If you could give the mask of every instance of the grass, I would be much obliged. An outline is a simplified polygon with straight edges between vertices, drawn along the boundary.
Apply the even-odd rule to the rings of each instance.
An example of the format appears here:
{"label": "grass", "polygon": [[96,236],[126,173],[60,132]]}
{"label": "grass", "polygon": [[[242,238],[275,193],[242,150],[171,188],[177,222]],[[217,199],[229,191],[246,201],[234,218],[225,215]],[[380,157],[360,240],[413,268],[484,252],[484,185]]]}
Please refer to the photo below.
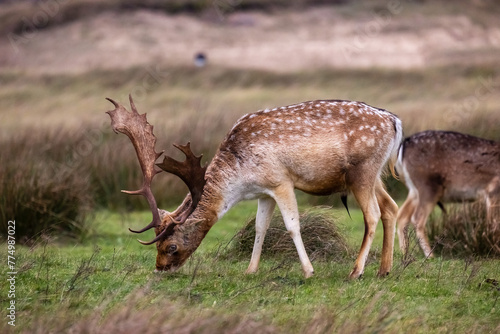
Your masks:
{"label": "grass", "polygon": [[485,202],[477,202],[475,203],[463,203],[448,205],[447,212],[443,212],[439,214],[433,213],[430,217],[427,224],[427,230],[429,234],[429,240],[435,244],[434,248],[445,255],[449,253],[455,254],[459,254],[463,257],[471,256],[498,257],[500,254],[500,226],[498,223],[500,220],[500,214],[494,204],[492,206],[490,219],[487,218]]}
{"label": "grass", "polygon": [[[256,208],[256,202],[247,202],[239,205],[214,226],[194,256],[175,274],[153,274],[155,248],[140,245],[126,228],[149,220],[150,213],[119,214],[101,211],[95,215],[93,236],[78,245],[56,243],[43,237],[31,248],[16,246],[17,281],[16,286],[16,326],[13,332],[28,333],[64,332],[71,328],[77,333],[84,333],[86,328],[117,333],[123,324],[131,324],[152,333],[157,332],[147,324],[155,324],[155,328],[211,328],[217,331],[225,323],[232,329],[248,324],[269,332],[306,333],[339,332],[400,332],[403,327],[407,333],[470,332],[484,333],[498,331],[500,318],[497,284],[499,280],[498,261],[453,258],[428,261],[416,254],[417,261],[402,267],[397,254],[393,271],[387,279],[376,279],[381,247],[380,225],[363,279],[352,281],[345,280],[354,260],[348,257],[338,261],[314,261],[315,277],[303,280],[297,258],[263,257],[259,271],[256,275],[243,275],[251,254],[244,259],[219,256],[233,236]],[[346,214],[334,211],[351,247],[359,247],[363,231],[359,210],[353,210],[353,221],[349,221]],[[0,291],[7,291],[7,281],[1,280]],[[3,311],[8,301],[4,293],[1,298]],[[3,321],[3,332],[13,330]]]}
{"label": "grass", "polygon": [[[498,121],[499,98],[496,93],[500,74],[496,66],[487,66],[456,68],[431,68],[421,71],[373,70],[335,70],[329,69],[298,73],[279,74],[262,71],[227,69],[214,67],[200,70],[189,68],[158,68],[158,85],[151,86],[147,92],[134,96],[140,112],[147,112],[160,137],[168,142],[172,139],[185,140],[193,136],[194,130],[204,130],[205,134],[216,131],[207,138],[200,136],[196,142],[211,143],[211,153],[237,118],[243,114],[268,107],[285,105],[313,99],[336,99],[359,100],[391,111],[402,117],[406,134],[430,128],[453,129],[498,139],[498,133],[491,124]],[[110,97],[125,104],[129,93],[139,92],[138,88],[150,69],[145,67],[119,71],[99,71],[78,75],[40,75],[7,71],[0,74],[2,106],[5,111],[1,116],[3,136],[10,135],[21,127],[51,128],[62,124],[71,128],[91,127],[102,132],[109,128],[107,116],[102,113],[112,107],[104,97]],[[485,80],[492,83],[488,90],[483,89]],[[220,122],[220,127],[215,124],[214,119]],[[477,90],[482,93],[476,97]]]}

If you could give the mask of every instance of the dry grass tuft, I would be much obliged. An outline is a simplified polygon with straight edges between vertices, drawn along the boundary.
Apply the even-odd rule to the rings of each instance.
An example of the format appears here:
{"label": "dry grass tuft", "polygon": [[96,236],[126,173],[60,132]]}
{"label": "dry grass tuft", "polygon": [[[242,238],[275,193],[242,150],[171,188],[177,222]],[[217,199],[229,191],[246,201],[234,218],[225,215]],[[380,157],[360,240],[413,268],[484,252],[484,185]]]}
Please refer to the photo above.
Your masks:
{"label": "dry grass tuft", "polygon": [[[305,212],[300,215],[301,234],[306,250],[309,255],[311,260],[335,260],[341,261],[352,252],[349,246],[338,228],[338,223],[333,219],[331,214],[325,209],[314,208]],[[292,257],[296,255],[296,248],[286,228],[281,215],[274,215],[272,219],[264,241],[262,254],[266,256]],[[247,258],[252,251],[255,237],[255,218],[251,218],[233,239],[228,250],[228,254],[238,254]]]}
{"label": "dry grass tuft", "polygon": [[467,203],[451,206],[447,209],[448,213],[440,215],[431,215],[427,225],[427,229],[430,241],[434,241],[436,250],[440,251],[444,254],[484,256],[489,257],[500,257],[500,215],[498,211],[493,210],[492,218],[488,221],[486,218],[486,209],[485,204],[481,202],[471,204]]}

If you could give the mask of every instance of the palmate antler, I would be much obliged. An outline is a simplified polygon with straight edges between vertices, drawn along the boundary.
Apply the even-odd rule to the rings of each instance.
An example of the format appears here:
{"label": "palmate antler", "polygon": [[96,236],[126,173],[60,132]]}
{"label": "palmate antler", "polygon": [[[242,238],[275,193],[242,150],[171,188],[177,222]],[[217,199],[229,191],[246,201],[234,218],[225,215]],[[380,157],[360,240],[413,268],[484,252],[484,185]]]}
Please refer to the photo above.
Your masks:
{"label": "palmate antler", "polygon": [[[155,162],[164,152],[156,153],[154,147],[156,143],[156,138],[153,133],[153,126],[147,122],[146,114],[139,115],[130,94],[129,97],[132,112],[128,112],[126,108],[109,98],[106,99],[115,105],[115,109],[107,112],[111,118],[111,124],[113,129],[116,133],[120,132],[128,136],[134,146],[143,174],[143,185],[139,190],[133,191],[126,191],[122,190],[122,192],[133,195],[142,195],[146,197],[153,216],[152,220],[147,226],[142,229],[137,231],[129,229],[133,233],[141,233],[154,227],[161,227],[161,222],[156,201],[151,190],[151,182],[155,175],[162,171],[155,169]],[[205,181],[205,175],[206,167],[200,167],[201,156],[197,157],[193,154],[189,143],[185,146],[173,144],[187,156],[185,162],[180,162],[170,157],[166,156],[161,164],[157,164],[161,169],[178,176],[187,184],[192,198],[190,204],[186,209],[181,211],[176,219],[172,217],[173,223],[170,224],[152,240],[148,242],[139,240],[142,244],[149,245],[171,234],[175,225],[184,223],[189,216],[195,209],[201,197]]]}

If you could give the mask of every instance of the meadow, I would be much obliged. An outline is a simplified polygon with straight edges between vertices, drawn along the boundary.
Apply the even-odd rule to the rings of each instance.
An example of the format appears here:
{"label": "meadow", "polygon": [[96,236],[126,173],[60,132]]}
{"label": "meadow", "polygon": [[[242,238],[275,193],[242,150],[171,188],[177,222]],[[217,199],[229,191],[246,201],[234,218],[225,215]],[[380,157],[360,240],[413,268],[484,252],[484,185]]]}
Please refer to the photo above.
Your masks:
{"label": "meadow", "polygon": [[[347,333],[425,333],[459,332],[466,333],[492,333],[498,330],[499,319],[498,260],[471,257],[424,260],[414,248],[412,261],[404,262],[398,254],[390,277],[382,279],[376,277],[382,239],[378,232],[364,277],[348,282],[347,277],[356,252],[335,260],[314,261],[315,277],[304,280],[296,257],[264,256],[259,272],[254,275],[244,275],[249,258],[239,258],[227,253],[231,248],[228,243],[246,218],[253,214],[256,203],[248,202],[236,207],[214,227],[193,257],[175,274],[152,273],[156,249],[140,245],[126,229],[150,219],[148,213],[119,214],[102,211],[97,212],[93,224],[95,230],[92,236],[77,244],[59,244],[49,237],[40,238],[32,247],[17,247],[16,324],[15,330],[3,323],[2,332],[38,333],[59,332],[82,333],[170,332],[189,333],[237,332],[320,333],[340,332]],[[350,222],[342,210],[331,210],[352,249],[358,246],[363,232],[360,213],[356,210]],[[4,292],[6,288],[3,280],[1,287]]]}
{"label": "meadow", "polygon": [[[363,218],[352,198],[349,202],[351,219],[336,195],[320,198],[297,193],[301,211],[317,210],[333,221],[346,242],[332,256],[314,259],[315,276],[304,280],[296,254],[263,254],[258,274],[244,275],[252,251],[235,249],[238,233],[255,215],[256,201],[240,203],[217,223],[188,262],[177,273],[153,273],[156,247],[140,245],[128,228],[137,228],[151,221],[145,199],[121,194],[120,189],[136,189],[141,183],[140,168],[128,139],[112,132],[106,111],[113,109],[106,96],[128,107],[128,94],[132,94],[139,112],[146,113],[158,139],[156,150],[180,158],[172,144],[190,142],[195,154],[204,154],[203,162],[209,162],[217,147],[237,119],[246,113],[316,99],[359,100],[395,113],[403,120],[405,136],[426,129],[454,130],[500,141],[500,70],[490,50],[483,50],[484,61],[463,61],[455,63],[445,61],[418,68],[396,68],[378,67],[356,68],[331,67],[281,71],[208,64],[206,68],[158,62],[72,72],[39,70],[37,61],[28,68],[0,67],[0,233],[5,264],[9,255],[15,256],[15,327],[8,324],[11,284],[7,279],[7,264],[3,265],[0,286],[0,332],[7,333],[315,333],[495,333],[500,332],[500,263],[497,254],[477,248],[452,253],[450,244],[439,242],[437,258],[425,259],[412,235],[408,254],[403,256],[396,241],[394,268],[388,277],[376,278],[382,244],[380,223],[364,274],[359,280],[347,280],[364,233]],[[123,12],[133,11],[142,1],[74,1],[61,8],[52,25],[40,29],[39,40],[62,24],[68,30],[80,6],[94,4],[93,10],[83,11],[88,16],[117,5]],[[165,173],[156,177],[152,188],[160,207],[173,210],[188,191],[178,179]],[[0,11],[0,32],[23,30],[14,24],[24,15],[35,15],[37,6],[16,6],[10,12]],[[181,0],[164,9],[166,2],[157,0],[145,4],[173,13],[177,11],[201,11],[196,1]],[[385,179],[389,193],[400,205],[406,197],[406,187],[388,175]],[[437,209],[428,228],[435,238],[441,241],[447,217]],[[487,16],[482,8],[467,4],[472,21],[487,25],[493,23],[494,5]],[[361,4],[349,4],[339,9],[344,17],[371,17],[370,11],[357,14]],[[15,253],[9,254],[7,222],[16,220]],[[242,7],[271,9],[266,7],[269,1],[239,1]],[[437,11],[432,3],[418,12],[424,16]],[[453,6],[442,6],[437,12],[455,14]],[[465,217],[462,211],[450,211],[456,219]],[[151,230],[140,236],[144,241],[153,237]],[[273,4],[281,9],[285,2],[278,0]],[[297,7],[304,6],[305,1],[296,1]],[[410,17],[405,11],[398,20]],[[460,223],[467,227],[468,217]]]}

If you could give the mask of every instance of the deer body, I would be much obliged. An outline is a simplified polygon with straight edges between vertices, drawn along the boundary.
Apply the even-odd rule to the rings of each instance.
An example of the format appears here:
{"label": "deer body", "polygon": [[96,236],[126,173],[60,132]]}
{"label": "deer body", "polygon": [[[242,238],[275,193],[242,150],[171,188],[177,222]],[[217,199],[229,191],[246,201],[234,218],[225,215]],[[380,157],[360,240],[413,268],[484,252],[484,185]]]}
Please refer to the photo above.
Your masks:
{"label": "deer body", "polygon": [[[184,224],[178,224],[165,239],[157,241],[157,270],[176,270],[195,251],[209,230],[230,208],[241,200],[258,198],[258,210],[256,220],[256,236],[251,261],[246,273],[257,271],[263,241],[276,204],[280,209],[286,226],[296,246],[305,277],[313,275],[313,268],[306,253],[300,234],[299,216],[294,188],[315,195],[326,195],[336,192],[345,193],[352,192],[362,209],[365,219],[365,235],[358,258],[350,277],[355,278],[362,274],[378,220],[382,217],[384,228],[384,241],[379,275],[386,275],[391,269],[397,206],[386,192],[380,178],[383,169],[389,160],[395,163],[398,148],[402,137],[401,122],[396,116],[384,110],[373,108],[363,103],[344,101],[311,101],[291,106],[263,110],[242,117],[228,134],[206,170],[204,187],[199,202]],[[161,225],[156,227],[157,234],[168,228],[192,201],[189,194],[181,206],[174,213],[166,213]]]}
{"label": "deer body", "polygon": [[455,132],[435,131],[425,131],[406,138],[401,146],[396,167],[398,172],[409,190],[408,196],[398,214],[398,237],[401,250],[406,251],[406,232],[409,221],[415,226],[417,238],[426,257],[432,256],[432,251],[425,230],[426,221],[436,204],[441,203],[472,201],[481,199],[485,201],[487,209],[487,219],[491,218],[492,205],[494,200],[500,198],[500,143]]}

